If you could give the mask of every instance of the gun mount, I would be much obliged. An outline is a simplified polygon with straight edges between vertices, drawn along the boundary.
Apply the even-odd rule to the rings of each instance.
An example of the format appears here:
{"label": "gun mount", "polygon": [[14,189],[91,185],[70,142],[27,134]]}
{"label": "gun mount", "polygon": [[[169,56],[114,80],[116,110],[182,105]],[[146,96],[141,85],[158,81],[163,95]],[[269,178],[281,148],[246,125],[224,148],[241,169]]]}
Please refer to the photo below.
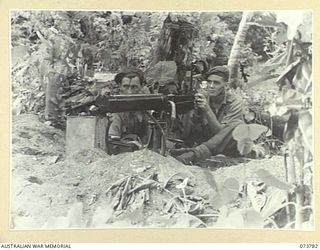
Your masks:
{"label": "gun mount", "polygon": [[[121,143],[119,140],[115,141],[109,136],[108,131],[112,121],[108,114],[111,113],[130,112],[137,111],[144,111],[153,123],[149,137],[147,147],[157,151],[158,148],[161,154],[165,155],[166,149],[167,132],[172,126],[167,123],[164,127],[164,123],[173,122],[177,114],[182,114],[194,108],[194,95],[175,95],[171,94],[167,95],[159,94],[140,94],[138,95],[100,95],[94,98],[91,98],[89,102],[70,106],[66,109],[66,113],[76,115],[84,112],[90,116],[94,116],[98,118],[105,119],[107,122],[105,130],[107,134],[103,134],[106,141],[106,148],[103,149],[112,155],[113,151],[109,149],[114,145],[121,148]],[[128,150],[127,146],[124,142],[123,149]],[[155,111],[152,113],[146,111]]]}

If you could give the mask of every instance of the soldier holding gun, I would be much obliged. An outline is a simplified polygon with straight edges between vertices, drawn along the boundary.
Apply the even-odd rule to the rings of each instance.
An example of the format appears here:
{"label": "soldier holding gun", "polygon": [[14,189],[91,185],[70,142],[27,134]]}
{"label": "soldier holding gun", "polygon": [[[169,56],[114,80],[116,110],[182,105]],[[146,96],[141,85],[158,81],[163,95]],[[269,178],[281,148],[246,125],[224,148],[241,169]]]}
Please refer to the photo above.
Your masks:
{"label": "soldier holding gun", "polygon": [[[141,111],[131,111],[127,112],[115,113],[112,116],[112,122],[108,133],[112,140],[116,140],[121,139],[125,141],[133,141],[138,144],[146,143],[147,139],[148,120],[145,114]],[[125,95],[144,94],[148,94],[148,90],[145,86],[145,79],[142,71],[138,69],[134,68],[129,68],[119,73],[115,76],[115,81],[119,86],[120,94]]]}

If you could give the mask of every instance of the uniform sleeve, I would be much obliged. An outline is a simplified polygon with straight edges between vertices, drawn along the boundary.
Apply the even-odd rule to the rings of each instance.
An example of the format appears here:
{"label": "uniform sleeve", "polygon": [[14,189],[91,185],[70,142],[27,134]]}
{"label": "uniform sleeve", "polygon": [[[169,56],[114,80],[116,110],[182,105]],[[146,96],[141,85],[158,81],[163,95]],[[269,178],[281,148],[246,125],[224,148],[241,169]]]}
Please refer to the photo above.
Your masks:
{"label": "uniform sleeve", "polygon": [[191,110],[186,113],[182,115],[181,119],[182,125],[182,138],[185,139],[189,137],[192,131],[193,125],[191,118],[195,111]]}
{"label": "uniform sleeve", "polygon": [[122,133],[122,118],[120,113],[115,113],[113,114],[112,115],[112,122],[109,129],[108,135],[121,137]]}
{"label": "uniform sleeve", "polygon": [[229,102],[226,108],[225,113],[225,114],[221,122],[223,124],[227,124],[234,121],[240,120],[244,119],[242,118],[243,114],[243,102],[241,98],[234,96],[231,99],[230,104]]}

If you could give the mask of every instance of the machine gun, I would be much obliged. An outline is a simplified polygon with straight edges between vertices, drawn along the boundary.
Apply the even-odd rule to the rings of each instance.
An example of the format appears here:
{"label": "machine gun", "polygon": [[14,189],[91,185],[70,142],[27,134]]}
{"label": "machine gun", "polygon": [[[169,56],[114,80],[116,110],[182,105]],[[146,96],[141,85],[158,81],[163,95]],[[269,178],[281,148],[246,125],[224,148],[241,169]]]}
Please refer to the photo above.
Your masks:
{"label": "machine gun", "polygon": [[114,113],[132,111],[140,111],[153,110],[158,112],[165,111],[173,113],[175,112],[180,113],[184,113],[189,110],[194,108],[194,95],[179,95],[145,94],[141,94],[139,95],[123,95],[105,96],[101,96],[97,97],[95,101],[95,105],[98,109],[98,113]]}
{"label": "machine gun", "polygon": [[[168,119],[163,119],[168,117],[173,121],[176,117],[177,114],[182,114],[194,108],[194,95],[175,95],[171,94],[167,95],[159,94],[141,94],[137,95],[99,95],[89,102],[68,107],[67,113],[74,114],[84,112],[101,117],[107,117],[108,122],[106,140],[107,150],[110,154],[114,153],[112,149],[114,145],[121,148],[120,152],[127,151],[133,151],[132,144],[123,143],[118,140],[114,140],[107,134],[110,127],[112,120],[108,114],[112,113],[139,111],[145,111],[145,114],[152,120],[149,122],[151,129],[148,140],[147,147],[157,151],[158,151],[160,147],[160,152],[163,156],[166,153],[167,129],[171,127],[167,123]],[[176,139],[171,140],[175,142],[183,142]]]}

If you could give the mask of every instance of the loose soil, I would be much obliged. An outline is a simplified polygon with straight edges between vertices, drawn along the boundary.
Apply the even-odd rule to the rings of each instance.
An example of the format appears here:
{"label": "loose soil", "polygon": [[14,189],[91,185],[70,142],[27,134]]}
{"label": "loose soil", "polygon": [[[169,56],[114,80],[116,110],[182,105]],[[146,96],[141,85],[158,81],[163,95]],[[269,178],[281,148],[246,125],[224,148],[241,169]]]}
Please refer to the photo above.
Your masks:
{"label": "loose soil", "polygon": [[[207,214],[212,213],[208,205],[208,200],[213,188],[207,178],[212,178],[208,172],[209,170],[219,186],[228,178],[235,178],[241,184],[248,180],[256,179],[256,169],[265,169],[281,180],[285,180],[285,174],[282,156],[274,156],[268,159],[252,160],[232,166],[208,169],[195,166],[185,166],[170,156],[165,157],[152,151],[144,150],[112,156],[98,149],[83,150],[66,157],[65,152],[65,132],[39,121],[36,115],[26,114],[13,117],[12,128],[11,195],[11,229],[71,228],[88,227],[185,227],[184,223],[178,223],[179,215],[170,215],[168,205],[176,195],[184,198],[182,190],[176,187],[188,178],[187,185],[184,190],[186,196],[191,197],[195,200],[203,201],[202,213]],[[163,185],[171,176],[173,181],[165,190],[158,187],[150,188],[150,192],[137,192],[134,200],[128,203],[126,209],[113,211],[110,204],[114,204],[114,193],[110,191],[107,193],[108,188],[117,181],[128,176],[132,178],[132,185],[137,185],[145,180],[155,180]],[[201,222],[194,217],[188,226],[201,226]],[[208,221],[207,226],[213,225]]]}

